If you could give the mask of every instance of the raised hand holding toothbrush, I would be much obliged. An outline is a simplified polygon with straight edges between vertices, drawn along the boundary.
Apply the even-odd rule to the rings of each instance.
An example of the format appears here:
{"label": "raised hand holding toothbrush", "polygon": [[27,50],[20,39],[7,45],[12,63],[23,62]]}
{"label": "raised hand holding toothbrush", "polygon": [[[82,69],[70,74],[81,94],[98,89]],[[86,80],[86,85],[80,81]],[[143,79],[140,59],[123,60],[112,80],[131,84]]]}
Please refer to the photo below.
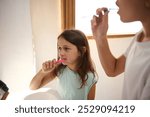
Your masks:
{"label": "raised hand holding toothbrush", "polygon": [[61,60],[61,59],[56,61],[56,59],[51,60],[47,61],[42,64],[42,72],[47,73],[51,72],[56,66],[63,62],[63,60]]}

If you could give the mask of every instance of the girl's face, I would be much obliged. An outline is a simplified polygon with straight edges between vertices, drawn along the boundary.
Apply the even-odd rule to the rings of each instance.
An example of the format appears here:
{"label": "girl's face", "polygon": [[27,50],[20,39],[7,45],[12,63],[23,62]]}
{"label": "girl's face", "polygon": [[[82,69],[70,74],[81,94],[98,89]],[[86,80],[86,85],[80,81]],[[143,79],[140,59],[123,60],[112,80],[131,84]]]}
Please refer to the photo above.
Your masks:
{"label": "girl's face", "polygon": [[146,16],[145,12],[146,10],[145,4],[145,0],[117,0],[116,3],[116,4],[119,8],[118,14],[119,14],[122,21],[125,22],[140,21],[142,21]]}
{"label": "girl's face", "polygon": [[63,64],[68,66],[70,69],[75,70],[79,56],[80,56],[80,52],[78,50],[76,46],[69,42],[64,39],[65,38],[60,37],[58,40],[58,44],[57,42],[58,46],[58,52],[59,56],[63,61],[64,59]]}

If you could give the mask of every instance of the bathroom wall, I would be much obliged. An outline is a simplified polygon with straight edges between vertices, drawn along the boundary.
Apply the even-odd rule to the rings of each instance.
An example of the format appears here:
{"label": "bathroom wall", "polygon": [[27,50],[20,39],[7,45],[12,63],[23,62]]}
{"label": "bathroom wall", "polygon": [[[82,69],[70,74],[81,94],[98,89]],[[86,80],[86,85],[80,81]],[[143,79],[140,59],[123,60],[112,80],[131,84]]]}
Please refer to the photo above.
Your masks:
{"label": "bathroom wall", "polygon": [[60,0],[30,0],[31,17],[32,25],[33,36],[34,46],[35,55],[36,63],[36,71],[37,71],[41,68],[41,64],[46,60],[56,58],[57,54],[56,52],[57,48],[57,36],[59,35],[61,26],[60,13]]}
{"label": "bathroom wall", "polygon": [[12,92],[21,91],[29,86],[29,82],[34,73],[33,55],[32,40],[31,20],[30,13],[29,0],[0,0],[0,79],[4,81],[8,86],[10,90],[8,91]]}

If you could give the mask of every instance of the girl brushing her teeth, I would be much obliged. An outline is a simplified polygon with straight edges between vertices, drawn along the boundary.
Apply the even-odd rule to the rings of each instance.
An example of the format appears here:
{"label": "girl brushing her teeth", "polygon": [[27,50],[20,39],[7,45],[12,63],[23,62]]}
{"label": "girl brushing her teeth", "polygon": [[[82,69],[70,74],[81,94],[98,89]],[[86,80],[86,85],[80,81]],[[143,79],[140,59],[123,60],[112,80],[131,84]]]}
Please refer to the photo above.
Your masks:
{"label": "girl brushing her teeth", "polygon": [[88,100],[86,99],[92,100],[95,98],[96,82],[97,82],[96,77],[96,73],[91,59],[89,45],[86,37],[83,32],[82,32],[78,30],[65,30],[65,31],[61,33],[58,37],[57,48],[58,46],[58,61],[54,60],[47,61],[43,63],[42,68],[39,72],[35,75],[30,84],[30,88],[34,90],[42,87],[57,77],[58,77],[59,86],[58,91],[62,99],[67,100]]}

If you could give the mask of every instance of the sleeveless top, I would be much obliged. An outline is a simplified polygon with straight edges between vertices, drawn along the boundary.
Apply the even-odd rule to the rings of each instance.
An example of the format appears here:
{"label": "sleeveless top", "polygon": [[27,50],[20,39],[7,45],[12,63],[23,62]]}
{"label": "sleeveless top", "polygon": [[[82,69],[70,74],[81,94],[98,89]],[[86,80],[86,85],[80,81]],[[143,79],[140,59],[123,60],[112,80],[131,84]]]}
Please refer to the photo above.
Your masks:
{"label": "sleeveless top", "polygon": [[61,98],[61,99],[66,100],[87,100],[88,94],[91,88],[97,81],[93,73],[90,72],[86,74],[88,78],[84,86],[83,85],[81,89],[80,86],[81,88],[81,81],[80,77],[78,73],[73,71],[67,67],[66,67],[62,70],[61,71],[59,75],[58,74],[57,84],[58,82],[57,90]]}

